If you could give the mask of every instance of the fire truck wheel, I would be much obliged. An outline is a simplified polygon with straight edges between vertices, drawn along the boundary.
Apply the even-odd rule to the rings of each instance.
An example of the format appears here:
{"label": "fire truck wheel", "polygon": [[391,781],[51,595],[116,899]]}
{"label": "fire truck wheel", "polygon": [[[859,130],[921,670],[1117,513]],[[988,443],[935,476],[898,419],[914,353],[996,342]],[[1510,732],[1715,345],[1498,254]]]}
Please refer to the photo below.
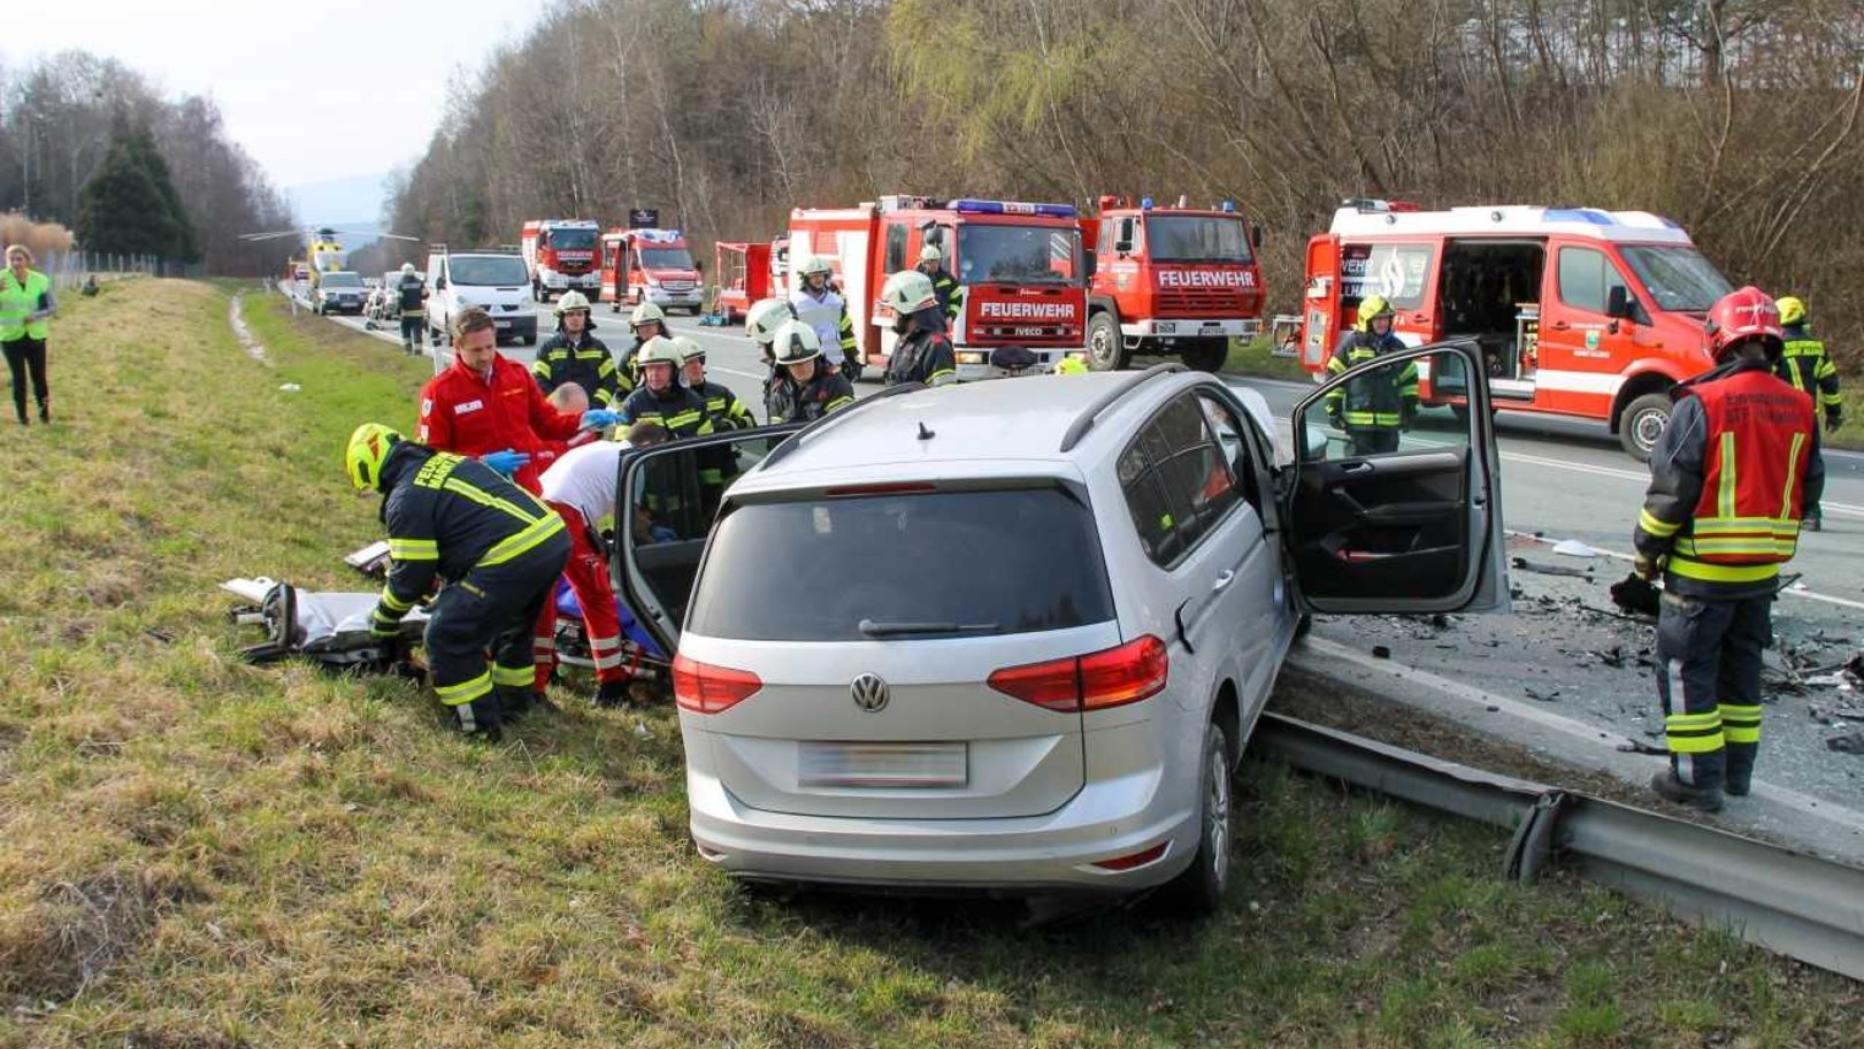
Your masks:
{"label": "fire truck wheel", "polygon": [[1091,315],[1087,329],[1087,362],[1093,371],[1112,371],[1124,369],[1130,361],[1130,355],[1124,350],[1124,339],[1115,315],[1107,310]]}
{"label": "fire truck wheel", "polygon": [[1196,370],[1213,373],[1219,371],[1227,360],[1229,345],[1227,338],[1206,338],[1195,340],[1193,344],[1181,350],[1181,358],[1187,366]]}
{"label": "fire truck wheel", "polygon": [[1670,417],[1672,406],[1668,392],[1656,392],[1639,396],[1626,407],[1619,421],[1619,434],[1624,450],[1638,462],[1648,461],[1656,443]]}

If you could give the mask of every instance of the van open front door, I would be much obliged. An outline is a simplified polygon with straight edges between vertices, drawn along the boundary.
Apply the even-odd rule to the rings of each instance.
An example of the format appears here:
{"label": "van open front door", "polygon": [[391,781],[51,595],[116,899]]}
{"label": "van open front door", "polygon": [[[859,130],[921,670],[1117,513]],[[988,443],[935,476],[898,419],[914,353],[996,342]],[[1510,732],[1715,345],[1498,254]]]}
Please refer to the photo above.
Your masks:
{"label": "van open front door", "polygon": [[1322,372],[1337,340],[1340,321],[1340,237],[1329,234],[1311,238],[1307,248],[1306,271],[1309,278],[1304,292],[1301,359],[1304,369],[1314,373]]}

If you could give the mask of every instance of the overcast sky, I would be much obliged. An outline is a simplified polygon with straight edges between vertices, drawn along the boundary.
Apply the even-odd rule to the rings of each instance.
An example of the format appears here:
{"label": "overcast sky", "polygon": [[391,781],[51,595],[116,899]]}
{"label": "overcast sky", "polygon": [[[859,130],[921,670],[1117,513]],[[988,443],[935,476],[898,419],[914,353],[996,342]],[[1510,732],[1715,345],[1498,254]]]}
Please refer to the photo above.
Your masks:
{"label": "overcast sky", "polygon": [[[15,68],[41,55],[74,48],[117,58],[148,77],[168,95],[205,94],[217,101],[231,138],[249,151],[280,188],[387,170],[418,158],[439,119],[449,77],[462,68],[475,72],[497,42],[518,38],[538,17],[546,0],[33,0],[8,23],[24,33],[0,32],[0,60]],[[335,122],[312,119],[317,112],[366,116]]]}

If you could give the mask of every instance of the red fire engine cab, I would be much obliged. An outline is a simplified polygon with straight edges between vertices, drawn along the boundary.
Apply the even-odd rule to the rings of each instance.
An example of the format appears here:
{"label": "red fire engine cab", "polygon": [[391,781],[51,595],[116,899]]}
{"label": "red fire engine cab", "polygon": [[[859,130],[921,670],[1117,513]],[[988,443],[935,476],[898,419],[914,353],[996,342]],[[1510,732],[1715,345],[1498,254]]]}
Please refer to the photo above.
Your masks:
{"label": "red fire engine cab", "polygon": [[789,230],[787,288],[801,289],[800,268],[811,256],[825,256],[832,264],[856,331],[858,352],[864,365],[882,369],[895,341],[892,314],[877,302],[887,276],[914,267],[922,246],[935,243],[945,253],[945,265],[961,285],[962,305],[952,333],[960,381],[1002,376],[1006,372],[990,364],[993,350],[1017,346],[1033,353],[1041,370],[1049,370],[1065,356],[1082,352],[1086,311],[1083,252],[1078,212],[1072,205],[963,198],[954,200],[895,195],[849,208],[792,210]]}
{"label": "red fire engine cab", "polygon": [[539,303],[549,302],[551,297],[575,290],[590,294],[598,294],[601,281],[598,269],[597,242],[600,231],[599,224],[592,220],[556,219],[527,221],[521,229],[521,251],[531,277],[534,296]]}
{"label": "red fire engine cab", "polygon": [[[1711,367],[1703,329],[1705,313],[1732,286],[1672,220],[1644,212],[1529,206],[1477,206],[1427,212],[1401,202],[1350,200],[1335,212],[1330,231],[1309,240],[1299,356],[1319,382],[1341,331],[1356,323],[1360,300],[1377,293],[1395,309],[1394,332],[1411,345],[1463,338],[1480,344],[1496,409],[1595,419],[1606,423],[1632,457],[1645,461],[1670,415],[1670,387]],[[1421,403],[1462,409],[1467,376],[1445,374],[1420,375]]]}
{"label": "red fire engine cab", "polygon": [[633,228],[612,230],[602,236],[601,300],[610,302],[614,311],[649,300],[669,311],[683,307],[696,316],[702,309],[703,295],[698,271],[683,234],[677,229]]}
{"label": "red fire engine cab", "polygon": [[1212,209],[1155,206],[1149,196],[1135,204],[1127,197],[1101,196],[1098,215],[1081,219],[1092,262],[1088,301],[1087,362],[1095,371],[1124,369],[1133,354],[1178,355],[1191,367],[1207,371],[1218,370],[1227,359],[1231,338],[1253,338],[1260,332],[1265,290],[1255,253],[1259,238],[1229,200]]}

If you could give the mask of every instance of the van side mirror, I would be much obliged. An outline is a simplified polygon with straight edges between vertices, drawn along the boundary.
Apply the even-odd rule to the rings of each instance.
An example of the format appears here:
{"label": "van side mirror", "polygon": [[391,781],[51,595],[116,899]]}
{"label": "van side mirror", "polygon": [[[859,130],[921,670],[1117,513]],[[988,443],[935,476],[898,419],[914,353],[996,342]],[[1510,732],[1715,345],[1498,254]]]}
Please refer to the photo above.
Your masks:
{"label": "van side mirror", "polygon": [[1606,307],[1606,315],[1613,318],[1635,321],[1636,311],[1629,297],[1628,289],[1622,285],[1614,285],[1608,289],[1608,295]]}
{"label": "van side mirror", "polygon": [[1083,252],[1083,257],[1084,275],[1090,279],[1096,274],[1097,268],[1097,251],[1090,249]]}
{"label": "van side mirror", "polygon": [[434,287],[435,291],[444,290],[447,286],[447,281],[445,276],[435,278]]}
{"label": "van side mirror", "polygon": [[695,272],[698,273],[703,274],[706,268],[705,263],[701,260],[695,259],[693,265]]}
{"label": "van side mirror", "polygon": [[1263,233],[1261,227],[1258,225],[1251,227],[1250,235],[1253,247],[1259,250],[1263,242]]}

